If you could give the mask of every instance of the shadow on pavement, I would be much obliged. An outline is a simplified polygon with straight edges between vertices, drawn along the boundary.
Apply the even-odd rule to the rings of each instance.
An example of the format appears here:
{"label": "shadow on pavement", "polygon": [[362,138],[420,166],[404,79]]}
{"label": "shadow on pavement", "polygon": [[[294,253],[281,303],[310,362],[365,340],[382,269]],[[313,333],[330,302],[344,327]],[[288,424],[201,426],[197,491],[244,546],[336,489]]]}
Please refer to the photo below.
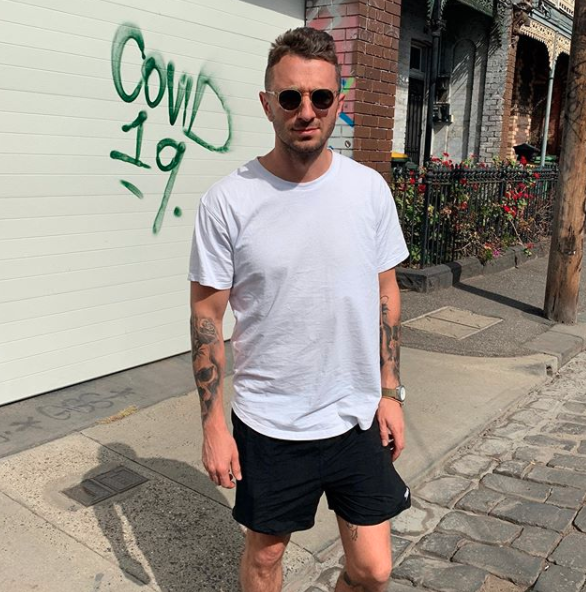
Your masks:
{"label": "shadow on pavement", "polygon": [[[138,581],[162,592],[184,592],[189,589],[203,592],[231,592],[238,589],[238,569],[244,541],[243,533],[231,516],[226,499],[221,506],[217,501],[219,493],[208,477],[185,462],[165,458],[139,457],[131,446],[115,441],[101,449],[99,460],[102,468],[107,463],[112,464],[111,450],[138,464],[170,478],[163,479],[151,478],[150,482],[96,504],[93,508],[98,523],[111,548],[105,550],[113,553],[122,572],[132,581]],[[85,479],[97,476],[97,468],[85,475]],[[196,485],[197,490],[183,486],[185,482]],[[132,469],[130,463],[124,464]]]}
{"label": "shadow on pavement", "polygon": [[492,301],[521,311],[522,312],[539,317],[545,322],[546,322],[543,312],[543,310],[535,306],[509,297],[495,292],[491,292],[474,286],[462,283],[456,283],[454,288]]}

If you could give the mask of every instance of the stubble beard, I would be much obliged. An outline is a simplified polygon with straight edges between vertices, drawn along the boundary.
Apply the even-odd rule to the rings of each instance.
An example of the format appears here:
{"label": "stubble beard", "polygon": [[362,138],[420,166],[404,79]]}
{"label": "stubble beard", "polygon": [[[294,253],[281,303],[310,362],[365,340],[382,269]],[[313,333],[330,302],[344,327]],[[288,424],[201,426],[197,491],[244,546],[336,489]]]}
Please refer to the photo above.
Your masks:
{"label": "stubble beard", "polygon": [[316,144],[310,142],[294,141],[291,137],[288,132],[281,134],[277,130],[277,136],[289,155],[293,158],[301,162],[306,163],[316,159],[322,152],[333,132],[337,118],[335,117],[323,135],[321,141]]}

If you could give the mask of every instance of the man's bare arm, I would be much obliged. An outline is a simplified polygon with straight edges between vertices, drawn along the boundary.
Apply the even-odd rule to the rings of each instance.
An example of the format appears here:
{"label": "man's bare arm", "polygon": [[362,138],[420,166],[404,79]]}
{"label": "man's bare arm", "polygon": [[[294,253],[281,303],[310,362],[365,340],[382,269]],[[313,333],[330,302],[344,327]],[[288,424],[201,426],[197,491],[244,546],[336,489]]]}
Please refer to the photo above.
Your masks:
{"label": "man's bare arm", "polygon": [[[394,269],[379,274],[380,301],[380,351],[381,387],[393,389],[400,384],[400,339],[401,335],[400,316],[400,293]],[[382,444],[386,446],[392,437],[393,443],[393,461],[397,459],[404,447],[404,424],[403,411],[400,403],[394,399],[382,398],[377,412]]]}
{"label": "man's bare arm", "polygon": [[240,470],[236,445],[228,430],[223,407],[223,383],[225,368],[225,349],[222,328],[222,321],[228,302],[230,290],[217,290],[192,281],[191,288],[191,317],[190,321],[193,371],[200,401],[202,422],[204,433],[202,457],[205,468],[214,483],[230,488],[234,486],[231,475],[240,480]]}
{"label": "man's bare arm", "polygon": [[394,269],[379,275],[380,295],[380,362],[382,387],[387,388],[394,388],[400,384],[400,342],[401,336],[400,313],[400,292],[397,284]]}

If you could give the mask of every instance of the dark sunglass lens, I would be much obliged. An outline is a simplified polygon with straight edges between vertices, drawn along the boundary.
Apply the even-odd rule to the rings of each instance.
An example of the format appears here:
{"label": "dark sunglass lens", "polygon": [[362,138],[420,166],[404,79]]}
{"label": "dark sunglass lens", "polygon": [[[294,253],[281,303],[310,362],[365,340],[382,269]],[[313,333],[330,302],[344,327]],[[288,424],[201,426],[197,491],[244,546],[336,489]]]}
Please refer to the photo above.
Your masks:
{"label": "dark sunglass lens", "polygon": [[312,102],[315,107],[319,109],[327,109],[331,107],[333,103],[334,99],[334,93],[327,89],[317,89],[312,94]]}
{"label": "dark sunglass lens", "polygon": [[291,89],[289,90],[285,90],[279,93],[279,103],[283,109],[288,110],[294,110],[298,108],[301,103],[301,94],[297,90]]}

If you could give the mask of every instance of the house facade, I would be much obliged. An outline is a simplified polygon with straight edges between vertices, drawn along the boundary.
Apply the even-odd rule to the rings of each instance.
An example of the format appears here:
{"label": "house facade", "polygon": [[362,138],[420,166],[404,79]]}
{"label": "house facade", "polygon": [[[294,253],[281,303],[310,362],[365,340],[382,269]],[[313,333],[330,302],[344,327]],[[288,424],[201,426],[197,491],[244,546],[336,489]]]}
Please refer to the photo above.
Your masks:
{"label": "house facade", "polygon": [[[432,155],[447,151],[455,161],[474,153],[483,158],[512,155],[514,144],[544,142],[547,152],[559,153],[573,5],[569,0],[522,2],[479,0],[321,0],[155,0],[128,0],[124,3],[24,0],[0,0],[0,30],[4,51],[0,112],[0,209],[0,405],[181,353],[189,349],[186,276],[194,213],[205,189],[242,163],[271,149],[274,134],[257,101],[271,40],[286,29],[306,25],[326,30],[334,36],[342,66],[345,103],[330,146],[390,177],[392,153],[407,153],[413,162],[424,162],[427,137]],[[230,337],[234,318],[227,316],[223,336]]]}

